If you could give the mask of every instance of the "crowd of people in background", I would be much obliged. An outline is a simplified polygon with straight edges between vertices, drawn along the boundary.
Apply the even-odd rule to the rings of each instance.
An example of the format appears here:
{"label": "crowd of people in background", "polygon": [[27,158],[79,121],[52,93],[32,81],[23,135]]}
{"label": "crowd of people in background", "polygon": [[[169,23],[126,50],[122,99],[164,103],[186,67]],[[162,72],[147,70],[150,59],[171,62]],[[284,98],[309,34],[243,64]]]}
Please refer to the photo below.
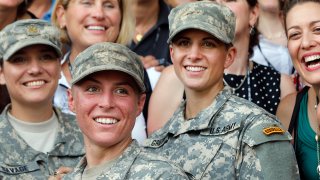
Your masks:
{"label": "crowd of people in background", "polygon": [[320,179],[320,109],[319,105],[320,63],[320,0],[88,0],[0,0],[0,132],[1,136],[0,179],[108,179],[112,177],[118,179],[193,179]]}

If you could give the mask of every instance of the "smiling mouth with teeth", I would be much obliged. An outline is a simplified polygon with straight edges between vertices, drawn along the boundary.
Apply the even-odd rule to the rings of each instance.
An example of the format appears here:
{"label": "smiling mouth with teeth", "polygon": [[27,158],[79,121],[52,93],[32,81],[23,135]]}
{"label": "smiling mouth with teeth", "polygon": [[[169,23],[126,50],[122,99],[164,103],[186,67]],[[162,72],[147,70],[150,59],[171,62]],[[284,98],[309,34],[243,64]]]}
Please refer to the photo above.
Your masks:
{"label": "smiling mouth with teeth", "polygon": [[120,121],[116,120],[118,119],[110,118],[96,118],[94,119],[96,123],[97,122],[101,124],[115,124]]}
{"label": "smiling mouth with teeth", "polygon": [[307,68],[313,69],[319,67],[320,67],[320,55],[314,55],[306,57],[305,56],[304,60]]}
{"label": "smiling mouth with teeth", "polygon": [[40,86],[46,83],[44,82],[46,81],[33,81],[25,83],[25,86],[29,87]]}
{"label": "smiling mouth with teeth", "polygon": [[196,72],[204,71],[206,68],[199,66],[187,66],[185,67],[187,71]]}
{"label": "smiling mouth with teeth", "polygon": [[107,29],[103,26],[88,26],[87,29],[90,30],[97,30],[104,31]]}

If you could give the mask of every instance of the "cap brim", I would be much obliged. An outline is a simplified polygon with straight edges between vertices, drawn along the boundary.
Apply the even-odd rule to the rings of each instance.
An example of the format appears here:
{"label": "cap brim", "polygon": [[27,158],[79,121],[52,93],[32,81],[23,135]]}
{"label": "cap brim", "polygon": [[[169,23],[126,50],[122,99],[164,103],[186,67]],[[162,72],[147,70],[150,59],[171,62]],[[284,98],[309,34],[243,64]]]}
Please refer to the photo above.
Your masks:
{"label": "cap brim", "polygon": [[92,68],[90,68],[85,71],[81,73],[81,75],[76,78],[72,79],[71,84],[72,85],[76,84],[77,83],[86,77],[94,73],[104,71],[109,71],[111,70],[123,72],[129,75],[134,78],[135,81],[139,87],[141,91],[141,92],[145,92],[145,90],[146,90],[144,85],[143,82],[140,82],[138,77],[136,77],[136,74],[124,68],[117,66],[109,64],[105,64],[107,65],[96,66]]}
{"label": "cap brim", "polygon": [[61,58],[62,54],[60,47],[57,46],[51,42],[47,40],[45,40],[41,38],[34,38],[32,39],[28,39],[19,41],[10,47],[5,53],[3,57],[4,60],[8,60],[13,54],[22,49],[29,46],[34,45],[47,45],[54,48],[57,53]]}
{"label": "cap brim", "polygon": [[[185,30],[192,29],[196,29],[204,31],[212,35],[218,39],[222,42],[227,44],[232,43],[229,39],[229,38],[222,34],[218,33],[218,31],[213,31],[213,29],[208,29],[208,27],[212,27],[212,24],[208,24],[208,23],[196,20],[197,21],[191,21],[178,27],[169,37],[167,41],[167,43],[170,43],[175,36],[181,32]],[[194,25],[197,24],[197,26]]]}

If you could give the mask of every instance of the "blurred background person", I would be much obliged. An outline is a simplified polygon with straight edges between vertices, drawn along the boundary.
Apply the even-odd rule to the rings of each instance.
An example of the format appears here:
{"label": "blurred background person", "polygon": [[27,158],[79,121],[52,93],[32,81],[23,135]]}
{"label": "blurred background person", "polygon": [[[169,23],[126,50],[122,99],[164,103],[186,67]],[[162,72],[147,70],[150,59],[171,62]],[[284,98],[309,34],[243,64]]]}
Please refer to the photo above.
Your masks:
{"label": "blurred background person", "polygon": [[169,30],[168,29],[168,17],[170,10],[169,6],[165,4],[163,0],[132,0],[132,8],[135,18],[136,22],[133,39],[129,44],[129,48],[140,56],[146,70],[145,79],[145,83],[147,88],[146,95],[147,95],[146,100],[145,107],[143,111],[144,116],[147,123],[148,106],[150,97],[153,89],[158,80],[160,73],[164,67],[169,65],[171,62],[169,54],[169,48],[166,40],[168,37]]}
{"label": "blurred background person", "polygon": [[49,21],[51,21],[52,10],[53,10],[55,4],[55,0],[32,0],[32,2],[29,7],[28,10],[34,14],[37,18],[42,19]]}
{"label": "blurred background person", "polygon": [[320,131],[319,120],[316,115],[316,109],[319,104],[319,96],[317,96],[320,88],[320,24],[320,0],[293,0],[289,1],[285,9],[285,22],[286,32],[288,39],[288,48],[295,68],[304,80],[312,86],[312,87],[305,86],[299,93],[295,93],[288,96],[282,100],[277,111],[277,115],[284,125],[292,135],[294,138],[293,142],[300,171],[301,179],[319,179],[320,157],[319,147],[320,143]]}
{"label": "blurred background person", "polygon": [[[131,12],[132,0],[112,0],[106,1],[94,0],[90,1],[74,0],[56,0],[55,10],[53,10],[52,22],[58,27],[59,27],[63,34],[63,42],[69,47],[67,52],[64,56],[62,62],[62,67],[61,78],[59,81],[59,85],[54,97],[54,104],[62,109],[63,112],[72,113],[69,109],[68,104],[67,91],[70,87],[72,65],[76,56],[86,48],[98,42],[114,42],[126,45],[131,41],[134,33],[135,20]],[[140,115],[137,119],[135,127],[133,131],[133,138],[138,140],[140,142],[147,137],[145,127],[146,127],[143,115]]]}
{"label": "blurred background person", "polygon": [[257,24],[257,28],[259,32],[259,42],[254,48],[254,53],[251,59],[256,62],[263,65],[271,67],[280,72],[286,74],[290,75],[294,72],[293,67],[287,47],[287,38],[285,32],[283,21],[283,12],[284,0],[258,0],[259,8],[259,16]]}

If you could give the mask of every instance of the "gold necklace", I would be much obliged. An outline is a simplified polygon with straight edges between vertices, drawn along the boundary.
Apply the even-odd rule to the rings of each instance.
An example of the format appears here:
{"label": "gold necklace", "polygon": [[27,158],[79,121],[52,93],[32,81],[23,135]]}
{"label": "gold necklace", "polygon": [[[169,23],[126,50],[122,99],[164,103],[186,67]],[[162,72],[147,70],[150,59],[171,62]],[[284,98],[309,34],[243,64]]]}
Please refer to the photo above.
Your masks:
{"label": "gold necklace", "polygon": [[138,43],[139,42],[140,42],[143,37],[144,36],[140,33],[137,33],[135,37]]}
{"label": "gold necklace", "polygon": [[[150,18],[146,19],[148,20],[144,22],[143,23],[138,25],[138,27],[137,25],[135,31],[136,33],[135,38],[137,42],[140,42],[143,38],[146,32],[147,33],[155,24],[156,26],[158,15],[156,14],[154,15]],[[140,31],[138,30],[139,28],[140,30]]]}

